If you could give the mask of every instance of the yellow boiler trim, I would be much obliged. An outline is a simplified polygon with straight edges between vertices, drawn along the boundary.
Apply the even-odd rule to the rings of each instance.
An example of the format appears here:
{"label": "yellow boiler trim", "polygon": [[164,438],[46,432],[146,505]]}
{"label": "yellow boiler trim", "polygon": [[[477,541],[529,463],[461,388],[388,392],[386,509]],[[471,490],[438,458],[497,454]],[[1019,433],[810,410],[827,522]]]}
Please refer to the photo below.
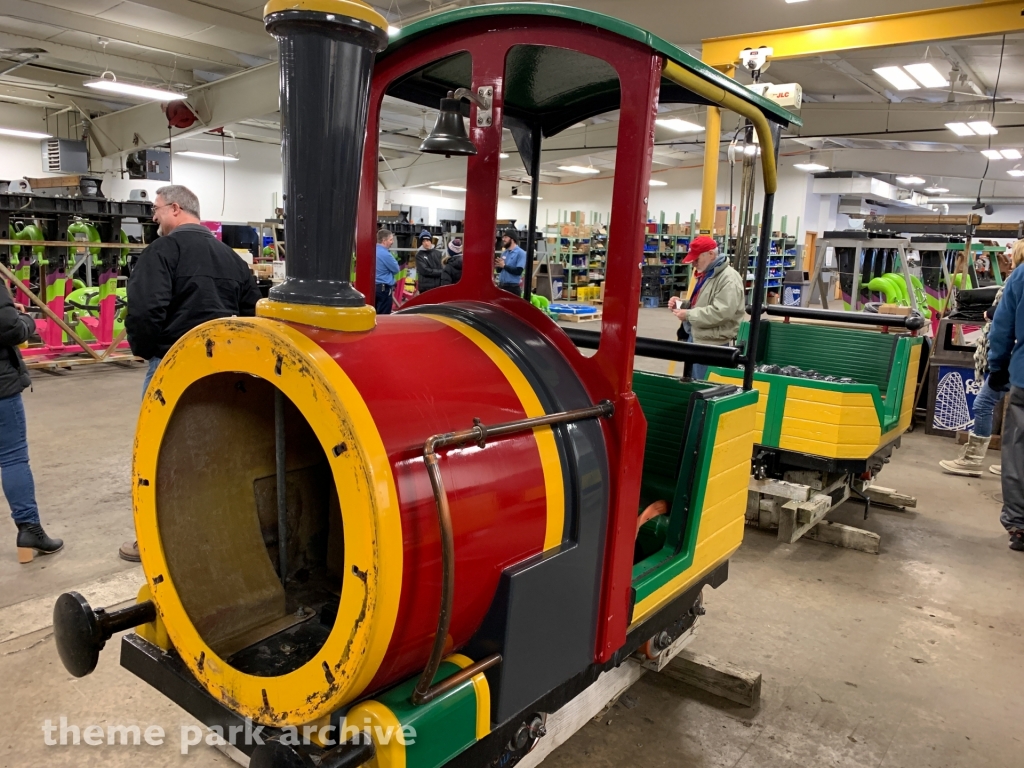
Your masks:
{"label": "yellow boiler trim", "polygon": [[[351,726],[363,731],[368,726],[376,747],[375,757],[365,764],[363,768],[406,768],[406,748],[401,731],[402,726],[395,714],[382,703],[369,699],[353,707],[346,715],[343,731],[351,721]],[[384,743],[375,737],[377,733],[388,733],[392,736]]]}
{"label": "yellow boiler trim", "polygon": [[777,190],[777,172],[773,139],[767,118],[757,107],[724,90],[720,87],[712,84],[678,64],[666,59],[663,68],[663,74],[667,79],[701,96],[718,105],[749,119],[754,125],[762,151],[762,169],[765,193],[774,194]]}
{"label": "yellow boiler trim", "polygon": [[368,305],[357,307],[333,307],[321,305],[310,305],[276,301],[269,299],[261,299],[256,305],[256,316],[265,317],[327,330],[347,332],[362,332],[374,330],[376,324],[376,313],[374,308]]}
{"label": "yellow boiler trim", "polygon": [[[476,696],[476,737],[478,741],[490,733],[490,714],[491,708],[489,686],[486,677],[482,672],[471,678]],[[471,659],[462,654],[453,654],[443,659],[464,669],[474,663]]]}
{"label": "yellow boiler trim", "polygon": [[319,12],[347,16],[367,22],[380,29],[386,30],[388,26],[386,19],[370,6],[359,0],[269,0],[264,7],[264,18],[274,13],[289,11]]}
{"label": "yellow boiler trim", "polygon": [[[546,507],[546,526],[543,550],[547,551],[560,545],[564,535],[565,507],[565,489],[561,463],[552,427],[534,428],[533,432],[540,457],[545,484]],[[444,316],[424,313],[424,316],[446,325],[459,332],[481,349],[502,372],[517,395],[527,417],[532,418],[545,415],[545,411],[530,383],[507,354],[480,332],[456,320]]]}
{"label": "yellow boiler trim", "polygon": [[[135,630],[136,634],[165,651],[171,650],[172,645],[163,621],[158,613],[154,621],[137,626]],[[142,603],[152,599],[152,594],[148,583],[142,585],[138,593],[136,603]]]}
{"label": "yellow boiler trim", "polygon": [[[396,487],[383,442],[362,396],[338,364],[312,340],[289,325],[263,318],[229,318],[204,324],[185,335],[165,357],[144,397],[136,434],[133,462],[133,507],[143,567],[160,616],[174,646],[191,672],[213,697],[258,723],[276,726],[309,724],[357,697],[373,679],[389,645],[397,615],[402,583],[403,545]],[[345,573],[356,567],[367,577],[344,579],[335,629],[311,661],[286,675],[262,677],[245,674],[229,666],[202,639],[185,610],[166,559],[159,533],[156,504],[157,466],[161,442],[177,402],[192,383],[207,376],[226,372],[248,373],[275,384],[306,418],[329,458],[343,516]],[[344,442],[353,448],[335,456],[333,448]],[[326,681],[325,666],[332,671],[333,682]],[[284,360],[280,375],[275,370],[278,359]]]}

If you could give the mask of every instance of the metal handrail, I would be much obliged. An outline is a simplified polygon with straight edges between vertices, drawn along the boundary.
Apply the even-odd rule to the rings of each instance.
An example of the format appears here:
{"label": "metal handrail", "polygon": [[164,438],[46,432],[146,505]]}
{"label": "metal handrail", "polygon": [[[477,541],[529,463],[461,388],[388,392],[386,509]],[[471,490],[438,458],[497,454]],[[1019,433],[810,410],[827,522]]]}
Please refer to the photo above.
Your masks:
{"label": "metal handrail", "polygon": [[433,645],[428,662],[414,689],[411,700],[417,706],[428,702],[455,686],[501,661],[501,656],[496,654],[475,663],[435,685],[432,684],[443,657],[451,622],[455,581],[454,568],[455,552],[450,507],[439,465],[437,451],[441,448],[474,443],[481,447],[485,446],[488,439],[531,430],[538,427],[569,423],[614,415],[614,405],[609,401],[604,401],[598,405],[500,424],[488,427],[476,419],[474,428],[431,436],[424,444],[424,460],[432,486],[438,517],[442,549],[442,585],[439,617]]}

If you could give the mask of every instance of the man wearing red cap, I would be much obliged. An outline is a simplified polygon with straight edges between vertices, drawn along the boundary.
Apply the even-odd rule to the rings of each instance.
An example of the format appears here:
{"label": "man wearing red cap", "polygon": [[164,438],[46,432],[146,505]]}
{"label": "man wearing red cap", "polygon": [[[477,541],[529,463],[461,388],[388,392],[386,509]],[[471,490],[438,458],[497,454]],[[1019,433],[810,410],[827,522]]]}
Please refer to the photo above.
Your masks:
{"label": "man wearing red cap", "polygon": [[[738,272],[729,265],[727,257],[719,254],[717,242],[710,236],[702,235],[692,240],[683,264],[694,264],[696,283],[688,301],[673,296],[669,300],[669,308],[682,322],[677,334],[678,340],[717,346],[732,345],[735,341],[740,324],[745,314],[745,294],[743,281]],[[707,366],[694,363],[692,374],[695,379],[702,379],[706,376]]]}

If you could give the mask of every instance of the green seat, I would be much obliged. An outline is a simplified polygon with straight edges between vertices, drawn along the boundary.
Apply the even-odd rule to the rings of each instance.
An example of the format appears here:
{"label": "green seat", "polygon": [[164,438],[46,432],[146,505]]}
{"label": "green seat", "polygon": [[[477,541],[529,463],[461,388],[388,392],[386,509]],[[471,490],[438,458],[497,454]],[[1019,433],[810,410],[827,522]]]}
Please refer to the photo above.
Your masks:
{"label": "green seat", "polygon": [[[901,335],[897,334],[794,322],[786,323],[773,321],[761,324],[761,338],[757,358],[758,364],[773,364],[783,366],[793,366],[827,375],[852,378],[856,383],[876,385],[883,398],[889,384],[894,352]],[[748,325],[745,321],[740,332],[740,337],[746,339]]]}
{"label": "green seat", "polygon": [[669,505],[668,513],[646,523],[638,537],[639,550],[636,555],[641,558],[666,546],[677,555],[683,545],[692,511],[691,504],[699,478],[697,472],[708,404],[706,400],[695,395],[706,390],[717,390],[718,386],[704,382],[684,382],[671,376],[635,372],[633,386],[648,424],[638,514],[651,504],[663,500]]}
{"label": "green seat", "polygon": [[650,374],[637,371],[634,375],[633,389],[638,398],[648,424],[643,466],[640,501],[642,510],[655,501],[664,500],[672,507],[675,495],[682,462],[683,443],[688,429],[690,418],[690,397],[693,392],[708,388],[706,384],[686,383],[669,376]]}

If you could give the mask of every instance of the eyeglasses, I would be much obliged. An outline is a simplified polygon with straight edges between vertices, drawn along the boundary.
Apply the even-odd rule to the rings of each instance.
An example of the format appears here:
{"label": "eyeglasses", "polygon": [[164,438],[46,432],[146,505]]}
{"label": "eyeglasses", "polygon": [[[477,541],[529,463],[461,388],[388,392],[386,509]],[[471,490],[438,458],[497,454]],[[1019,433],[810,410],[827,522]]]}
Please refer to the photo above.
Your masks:
{"label": "eyeglasses", "polygon": [[154,206],[153,211],[154,213],[158,210],[165,207],[170,207],[176,205],[176,203],[169,203],[171,204],[167,204],[156,206]]}

